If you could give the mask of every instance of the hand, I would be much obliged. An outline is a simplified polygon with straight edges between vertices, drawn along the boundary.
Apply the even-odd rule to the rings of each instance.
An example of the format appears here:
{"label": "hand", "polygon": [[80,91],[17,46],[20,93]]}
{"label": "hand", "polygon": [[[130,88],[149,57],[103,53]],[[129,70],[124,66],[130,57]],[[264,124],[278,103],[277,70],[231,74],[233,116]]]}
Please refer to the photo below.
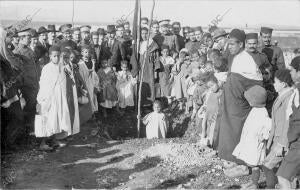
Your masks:
{"label": "hand", "polygon": [[283,155],[283,147],[279,146],[276,146],[274,149],[275,156],[280,157],[284,156]]}
{"label": "hand", "polygon": [[41,112],[41,106],[42,105],[38,104],[36,106],[36,111],[40,116]]}

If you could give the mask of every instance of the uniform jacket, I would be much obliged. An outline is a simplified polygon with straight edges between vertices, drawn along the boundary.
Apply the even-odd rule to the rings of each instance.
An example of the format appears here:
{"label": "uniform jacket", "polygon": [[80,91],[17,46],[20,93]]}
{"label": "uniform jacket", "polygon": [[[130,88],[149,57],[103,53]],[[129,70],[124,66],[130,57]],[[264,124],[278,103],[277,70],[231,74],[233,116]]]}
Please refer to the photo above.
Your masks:
{"label": "uniform jacket", "polygon": [[158,34],[154,36],[153,39],[158,45],[160,48],[162,45],[166,45],[168,46],[170,50],[174,50],[178,52],[180,51],[180,49],[177,36],[172,34],[168,34],[166,35],[162,34]]}
{"label": "uniform jacket", "polygon": [[125,49],[121,42],[115,39],[114,39],[113,43],[111,47],[109,47],[108,41],[105,41],[104,45],[103,43],[104,50],[101,55],[101,57],[103,57],[108,58],[111,62],[113,67],[120,68],[120,63],[121,61],[126,59],[126,54]]}
{"label": "uniform jacket", "polygon": [[267,55],[268,59],[271,64],[273,68],[273,71],[275,71],[279,69],[284,69],[285,67],[285,63],[284,59],[283,52],[280,47],[279,47],[272,45],[270,46],[263,46],[261,52],[265,53]]}
{"label": "uniform jacket", "polygon": [[[288,135],[288,140],[290,145],[290,149],[300,149],[300,106],[296,107],[293,103],[292,109],[293,111],[289,119],[289,127],[287,137]],[[300,94],[300,86],[299,82],[296,86],[296,87]],[[300,101],[299,99],[298,101]]]}

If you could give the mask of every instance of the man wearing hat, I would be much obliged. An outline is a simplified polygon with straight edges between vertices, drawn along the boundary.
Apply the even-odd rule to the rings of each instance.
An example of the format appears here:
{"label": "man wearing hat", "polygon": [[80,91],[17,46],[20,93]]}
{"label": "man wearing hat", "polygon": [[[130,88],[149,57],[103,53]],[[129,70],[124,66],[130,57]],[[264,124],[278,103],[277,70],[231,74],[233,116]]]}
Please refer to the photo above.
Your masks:
{"label": "man wearing hat", "polygon": [[47,29],[48,31],[48,44],[51,46],[58,43],[58,39],[56,37],[56,33],[57,31],[55,25],[48,25]]}
{"label": "man wearing hat", "polygon": [[80,47],[84,45],[91,45],[92,48],[90,37],[90,31],[91,27],[88,25],[83,25],[85,26],[81,26],[80,29],[81,37],[81,41],[79,47]]}
{"label": "man wearing hat", "polygon": [[129,61],[130,60],[131,52],[132,41],[130,37],[125,38],[124,33],[124,25],[121,24],[116,26],[117,31],[116,32],[116,38],[120,43],[121,41],[121,43],[125,50],[126,55],[126,59]]}
{"label": "man wearing hat", "polygon": [[190,52],[194,51],[195,50],[199,51],[197,50],[199,50],[201,46],[200,42],[197,41],[194,30],[195,29],[191,28],[189,30],[189,41],[185,44],[185,48]]}
{"label": "man wearing hat", "polygon": [[101,54],[101,58],[104,59],[109,59],[111,62],[113,66],[114,70],[120,71],[120,66],[121,61],[126,59],[126,52],[124,47],[120,41],[119,41],[115,38],[116,32],[115,25],[108,25],[107,28],[108,40],[105,45],[104,48],[103,54]]}
{"label": "man wearing hat", "polygon": [[92,46],[95,54],[94,56],[96,59],[96,63],[95,68],[96,72],[100,67],[100,56],[102,48],[99,44],[99,35],[98,31],[93,31],[92,33],[91,31]]}
{"label": "man wearing hat", "polygon": [[262,76],[257,64],[251,55],[244,50],[244,44],[246,36],[244,30],[234,29],[229,34],[228,48],[230,52],[229,63],[229,76],[228,74],[226,85],[224,85],[224,102],[221,108],[222,115],[219,120],[218,118],[217,125],[220,129],[218,141],[218,150],[220,158],[230,162],[230,166],[235,166],[233,169],[225,170],[225,174],[232,177],[243,175],[247,175],[249,172],[246,166],[236,164],[244,164],[243,161],[236,159],[232,154],[233,150],[239,142],[244,123],[251,109],[251,108],[244,96],[244,92],[251,87],[255,85],[263,86]]}
{"label": "man wearing hat", "polygon": [[185,42],[186,44],[189,40],[189,35],[190,27],[189,26],[185,26],[184,28],[183,26],[183,36],[185,40]]}
{"label": "man wearing hat", "polygon": [[124,24],[124,30],[130,30],[130,24],[127,20]]}
{"label": "man wearing hat", "polygon": [[180,22],[173,22],[172,24],[173,32],[177,37],[179,45],[179,50],[180,50],[185,47],[185,39],[184,37],[180,35],[181,27]]}
{"label": "man wearing hat", "polygon": [[271,44],[272,33],[273,29],[271,28],[265,27],[261,27],[260,34],[260,35],[262,42],[261,52],[265,53],[267,55],[268,59],[272,66],[272,77],[273,77],[276,70],[285,68],[285,63],[284,59],[283,52],[280,47],[276,46]]}
{"label": "man wearing hat", "polygon": [[38,30],[39,40],[39,45],[40,45],[46,49],[47,49],[47,51],[49,50],[50,46],[48,43],[48,31],[45,27],[41,26]]}
{"label": "man wearing hat", "polygon": [[32,51],[35,51],[36,48],[39,43],[39,36],[36,30],[35,29],[31,29],[30,34],[31,32],[31,40],[30,47]]}
{"label": "man wearing hat", "polygon": [[61,30],[63,37],[63,39],[57,44],[62,47],[60,48],[69,47],[74,50],[78,50],[78,48],[77,44],[73,41],[72,42],[72,37],[71,33],[72,31],[70,25],[66,24],[61,26]]}
{"label": "man wearing hat", "polygon": [[160,34],[159,29],[159,22],[157,20],[153,20],[151,24],[151,30],[150,37],[152,38],[157,35]]}
{"label": "man wearing hat", "polygon": [[195,36],[197,41],[200,42],[201,42],[203,33],[202,27],[200,26],[198,26],[194,28]]}
{"label": "man wearing hat", "polygon": [[228,49],[228,40],[227,36],[228,34],[225,30],[221,28],[218,28],[214,30],[213,34],[213,38],[214,42],[213,49],[216,49],[220,50],[221,53],[223,58],[227,59],[230,54],[229,50]]}
{"label": "man wearing hat", "polygon": [[166,45],[168,46],[170,51],[175,51],[179,52],[179,45],[178,41],[177,36],[169,32],[169,24],[170,20],[166,19],[168,20],[163,20],[159,22],[160,27],[160,31],[161,33],[153,37],[153,39],[158,45],[160,48],[162,45]]}
{"label": "man wearing hat", "polygon": [[20,37],[19,43],[16,49],[14,49],[14,53],[19,55],[25,58],[26,64],[23,65],[24,69],[24,72],[22,73],[21,80],[22,81],[20,85],[22,94],[26,102],[26,104],[24,108],[25,124],[26,129],[28,133],[33,132],[34,128],[34,121],[36,110],[36,99],[39,87],[40,67],[38,64],[36,56],[34,52],[30,47],[31,39],[31,29],[29,28],[18,32],[18,36]]}

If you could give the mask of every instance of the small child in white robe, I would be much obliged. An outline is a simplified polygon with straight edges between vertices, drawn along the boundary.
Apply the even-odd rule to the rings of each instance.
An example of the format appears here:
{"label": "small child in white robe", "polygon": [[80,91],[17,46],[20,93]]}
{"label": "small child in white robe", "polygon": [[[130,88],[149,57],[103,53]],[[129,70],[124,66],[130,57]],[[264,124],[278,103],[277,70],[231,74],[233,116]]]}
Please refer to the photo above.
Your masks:
{"label": "small child in white robe", "polygon": [[244,95],[246,99],[252,108],[244,124],[239,144],[235,148],[232,155],[239,159],[244,161],[252,170],[252,175],[250,184],[245,184],[247,188],[253,187],[258,189],[258,182],[260,175],[260,171],[259,167],[263,162],[266,156],[266,141],[268,140],[269,134],[271,127],[271,120],[268,115],[267,109],[265,107],[267,95],[266,90],[260,86],[256,85],[245,91]]}
{"label": "small child in white robe", "polygon": [[128,69],[128,62],[126,61],[122,61],[121,64],[121,72],[120,70],[117,74],[117,81],[116,85],[118,93],[118,103],[120,108],[125,108],[128,106],[134,106],[134,86],[137,82],[136,78],[134,78]]}
{"label": "small child in white robe", "polygon": [[166,117],[164,113],[161,113],[161,102],[157,100],[153,102],[153,112],[152,112],[148,114],[143,118],[143,122],[146,126],[146,135],[147,139],[158,138],[166,138],[167,131],[168,127],[168,122]]}

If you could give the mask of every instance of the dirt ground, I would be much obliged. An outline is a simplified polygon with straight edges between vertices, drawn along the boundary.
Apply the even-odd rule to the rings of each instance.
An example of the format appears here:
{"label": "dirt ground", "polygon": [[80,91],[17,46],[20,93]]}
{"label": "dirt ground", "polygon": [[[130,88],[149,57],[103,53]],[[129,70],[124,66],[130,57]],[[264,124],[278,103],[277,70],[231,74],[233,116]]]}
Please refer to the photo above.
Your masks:
{"label": "dirt ground", "polygon": [[[136,115],[133,109],[126,110],[125,115],[121,116],[111,111],[109,119],[103,120],[101,117],[96,120],[91,121],[82,126],[79,134],[73,136],[66,147],[60,148],[53,152],[42,152],[37,150],[37,145],[23,147],[19,150],[10,154],[1,155],[2,159],[1,167],[2,171],[2,187],[12,189],[38,189],[42,188],[69,189],[88,189],[92,188],[109,189],[144,189],[148,188],[155,189],[172,189],[176,188],[183,189],[205,188],[222,189],[226,189],[239,188],[242,183],[248,182],[249,176],[237,178],[229,178],[224,175],[221,161],[211,152],[213,151],[196,143],[199,138],[199,128],[191,123],[188,117],[175,108],[166,110],[167,115],[171,118],[171,126],[168,134],[169,138],[148,140],[144,138],[136,138]],[[112,139],[108,139],[102,132],[106,128]],[[264,178],[262,175],[261,180],[261,187],[264,187]],[[145,135],[145,129],[141,128],[142,137]],[[148,113],[150,110],[145,109],[144,114]]]}

